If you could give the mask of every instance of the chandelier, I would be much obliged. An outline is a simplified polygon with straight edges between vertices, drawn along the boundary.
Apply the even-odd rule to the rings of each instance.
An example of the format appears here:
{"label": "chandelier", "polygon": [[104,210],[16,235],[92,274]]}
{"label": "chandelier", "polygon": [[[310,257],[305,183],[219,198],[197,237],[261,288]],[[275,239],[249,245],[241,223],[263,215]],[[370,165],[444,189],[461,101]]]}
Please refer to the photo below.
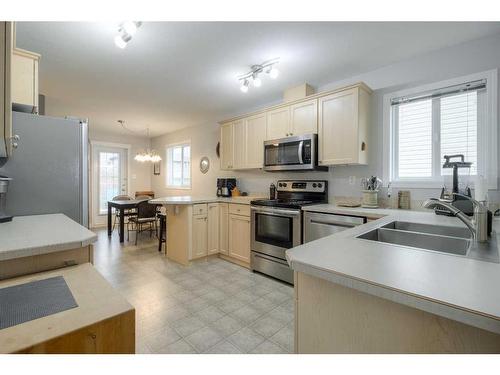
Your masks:
{"label": "chandelier", "polygon": [[[148,148],[145,150],[143,150],[135,155],[134,160],[142,163],[146,162],[150,162],[155,163],[160,162],[162,159],[158,153],[153,149]],[[137,133],[129,129],[125,126],[125,121],[123,120],[117,120],[121,127],[126,130],[133,133],[137,134]],[[150,139],[149,130],[149,128],[147,128],[147,138]]]}

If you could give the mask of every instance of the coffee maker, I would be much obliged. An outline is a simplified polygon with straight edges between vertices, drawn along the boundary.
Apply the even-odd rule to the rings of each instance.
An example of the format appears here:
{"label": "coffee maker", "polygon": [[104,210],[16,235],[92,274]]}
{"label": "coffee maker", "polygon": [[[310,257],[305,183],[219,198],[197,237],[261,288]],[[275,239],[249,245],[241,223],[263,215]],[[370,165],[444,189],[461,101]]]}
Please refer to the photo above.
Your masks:
{"label": "coffee maker", "polygon": [[234,178],[217,178],[217,190],[216,195],[219,197],[229,197],[231,196],[231,192],[234,187],[236,187],[236,179]]}
{"label": "coffee maker", "polygon": [[0,223],[5,222],[11,221],[12,220],[12,216],[6,214],[5,210],[6,206],[6,195],[9,183],[12,179],[8,177],[0,175]]}

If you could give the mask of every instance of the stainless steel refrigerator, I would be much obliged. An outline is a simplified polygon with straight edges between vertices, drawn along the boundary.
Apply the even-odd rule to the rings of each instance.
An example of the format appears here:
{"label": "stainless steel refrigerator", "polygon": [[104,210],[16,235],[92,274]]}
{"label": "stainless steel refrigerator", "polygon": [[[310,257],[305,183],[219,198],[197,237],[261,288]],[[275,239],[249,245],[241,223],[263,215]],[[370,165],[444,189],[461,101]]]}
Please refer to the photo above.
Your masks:
{"label": "stainless steel refrigerator", "polygon": [[19,135],[18,145],[0,171],[0,175],[11,177],[7,195],[6,213],[14,216],[61,213],[87,227],[88,221],[88,125],[86,120],[67,118],[57,118],[20,112],[13,112],[13,134]]}

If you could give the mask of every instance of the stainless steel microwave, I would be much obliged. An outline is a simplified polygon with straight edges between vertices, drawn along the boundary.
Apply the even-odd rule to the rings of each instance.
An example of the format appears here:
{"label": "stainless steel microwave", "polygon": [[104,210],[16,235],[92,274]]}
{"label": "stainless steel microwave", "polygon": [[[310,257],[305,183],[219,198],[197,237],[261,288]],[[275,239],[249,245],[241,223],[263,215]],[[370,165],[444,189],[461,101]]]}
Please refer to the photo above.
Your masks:
{"label": "stainless steel microwave", "polygon": [[327,167],[318,167],[317,134],[309,134],[305,135],[288,137],[264,142],[264,164],[263,169],[267,171],[296,171],[319,170],[327,170]]}

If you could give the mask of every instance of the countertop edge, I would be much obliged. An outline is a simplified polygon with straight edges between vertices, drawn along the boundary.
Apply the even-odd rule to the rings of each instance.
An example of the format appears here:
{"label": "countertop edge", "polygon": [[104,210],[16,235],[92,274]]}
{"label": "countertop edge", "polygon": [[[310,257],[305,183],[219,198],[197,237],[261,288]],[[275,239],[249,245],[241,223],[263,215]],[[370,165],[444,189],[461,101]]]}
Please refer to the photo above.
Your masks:
{"label": "countertop edge", "polygon": [[500,335],[500,320],[482,313],[451,305],[406,292],[381,285],[330,270],[326,270],[298,261],[291,260],[287,254],[287,259],[290,266],[294,271],[304,273],[349,288],[397,303],[469,325],[495,333]]}

